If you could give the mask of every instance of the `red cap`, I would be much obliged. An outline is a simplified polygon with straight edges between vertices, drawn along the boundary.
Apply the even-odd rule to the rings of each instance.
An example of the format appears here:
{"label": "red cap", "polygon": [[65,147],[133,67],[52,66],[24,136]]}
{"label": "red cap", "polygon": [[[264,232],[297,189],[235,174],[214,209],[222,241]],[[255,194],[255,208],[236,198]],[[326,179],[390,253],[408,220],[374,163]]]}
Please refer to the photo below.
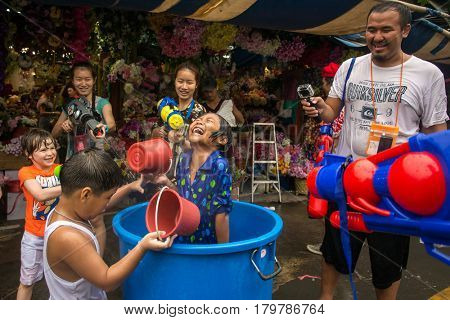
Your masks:
{"label": "red cap", "polygon": [[327,78],[334,78],[335,75],[340,66],[340,65],[333,62],[332,62],[322,68],[322,77]]}

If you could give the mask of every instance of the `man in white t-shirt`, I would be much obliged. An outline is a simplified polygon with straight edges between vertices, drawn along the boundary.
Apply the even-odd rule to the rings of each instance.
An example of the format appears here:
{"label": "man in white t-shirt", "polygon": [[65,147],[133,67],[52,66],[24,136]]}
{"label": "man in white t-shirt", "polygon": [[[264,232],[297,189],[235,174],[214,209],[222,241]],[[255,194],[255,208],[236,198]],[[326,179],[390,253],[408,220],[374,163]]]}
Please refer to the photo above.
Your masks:
{"label": "man in white t-shirt", "polygon": [[[375,121],[379,124],[399,128],[396,144],[401,143],[419,132],[430,133],[445,130],[448,117],[446,111],[447,100],[443,76],[439,69],[430,63],[404,53],[401,48],[402,39],[407,37],[411,28],[411,14],[408,8],[401,4],[393,2],[383,2],[373,7],[368,16],[366,32],[366,41],[371,54],[357,58],[346,85],[345,102],[345,118],[336,153],[345,156],[352,155],[354,159],[368,156],[366,153],[371,125]],[[369,234],[351,232],[352,266],[353,272],[363,243],[367,239],[369,247],[372,271],[372,281],[378,299],[395,299],[399,288],[402,271],[406,266],[409,250],[409,237],[376,232]],[[321,291],[321,299],[332,299],[340,273],[348,273],[347,267],[340,242],[339,230],[335,229],[326,220],[326,231],[321,250],[323,254]],[[332,89],[326,101],[319,97],[313,99],[314,107],[305,101],[301,101],[306,114],[312,117],[319,116],[326,122],[332,122],[339,114],[344,85],[351,61],[347,60],[342,64],[335,77]]]}

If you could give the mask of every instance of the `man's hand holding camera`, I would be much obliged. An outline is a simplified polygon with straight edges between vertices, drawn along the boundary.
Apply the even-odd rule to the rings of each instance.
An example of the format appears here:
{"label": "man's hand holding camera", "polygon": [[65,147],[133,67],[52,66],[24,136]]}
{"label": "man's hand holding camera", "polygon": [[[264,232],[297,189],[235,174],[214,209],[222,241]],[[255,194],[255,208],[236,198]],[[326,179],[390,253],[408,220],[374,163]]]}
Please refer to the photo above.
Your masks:
{"label": "man's hand holding camera", "polygon": [[307,100],[308,99],[302,99],[301,102],[303,109],[304,110],[306,115],[310,117],[318,117],[323,111],[326,107],[326,104],[324,100],[320,97],[312,97]]}

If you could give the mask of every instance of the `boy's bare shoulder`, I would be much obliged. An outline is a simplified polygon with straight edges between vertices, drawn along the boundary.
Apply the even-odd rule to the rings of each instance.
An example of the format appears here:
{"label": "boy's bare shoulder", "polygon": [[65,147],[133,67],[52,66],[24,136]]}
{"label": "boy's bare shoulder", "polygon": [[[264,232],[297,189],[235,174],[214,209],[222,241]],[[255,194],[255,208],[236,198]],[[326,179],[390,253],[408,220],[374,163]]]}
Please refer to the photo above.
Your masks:
{"label": "boy's bare shoulder", "polygon": [[83,247],[87,244],[93,245],[92,239],[86,233],[82,231],[69,226],[60,226],[52,233],[48,240],[51,245],[55,245],[58,248],[64,249],[71,248],[79,248]]}

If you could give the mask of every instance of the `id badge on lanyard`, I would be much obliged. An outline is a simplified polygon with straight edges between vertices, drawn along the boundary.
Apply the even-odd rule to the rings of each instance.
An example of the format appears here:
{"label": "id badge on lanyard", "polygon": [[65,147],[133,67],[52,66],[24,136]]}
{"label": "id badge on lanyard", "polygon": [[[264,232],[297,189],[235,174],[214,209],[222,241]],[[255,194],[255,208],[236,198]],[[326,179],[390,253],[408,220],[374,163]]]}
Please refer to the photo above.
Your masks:
{"label": "id badge on lanyard", "polygon": [[366,151],[367,156],[373,155],[391,148],[396,145],[396,140],[398,136],[399,132],[398,119],[398,114],[400,106],[403,75],[404,57],[402,52],[402,59],[400,73],[400,81],[399,90],[397,95],[396,112],[395,121],[395,125],[388,125],[377,123],[376,119],[377,117],[377,111],[375,103],[375,93],[373,77],[373,71],[372,67],[373,61],[371,60],[370,68],[370,72],[372,100],[374,110],[373,115],[373,119],[370,130]]}
{"label": "id badge on lanyard", "polygon": [[396,145],[396,140],[398,136],[399,132],[399,128],[397,124],[397,126],[380,124],[372,121],[369,135],[366,152],[367,155],[370,156],[391,148]]}

